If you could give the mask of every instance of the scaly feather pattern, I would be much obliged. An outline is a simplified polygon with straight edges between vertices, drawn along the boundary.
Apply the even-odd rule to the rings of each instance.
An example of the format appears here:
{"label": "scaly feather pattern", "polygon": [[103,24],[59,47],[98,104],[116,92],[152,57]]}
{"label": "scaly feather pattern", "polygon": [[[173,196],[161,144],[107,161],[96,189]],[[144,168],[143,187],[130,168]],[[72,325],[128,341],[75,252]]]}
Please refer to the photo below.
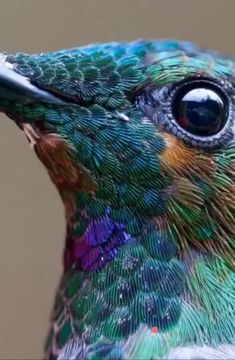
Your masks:
{"label": "scaly feather pattern", "polygon": [[43,54],[2,54],[0,72],[3,90],[0,94],[0,108],[24,130],[38,157],[45,165],[65,204],[67,225],[64,258],[64,273],[58,288],[45,353],[48,359],[106,360],[111,359],[171,359],[200,357],[204,359],[233,357],[235,344],[235,166],[234,126],[235,122],[235,60],[186,42],[168,41],[137,41],[131,42],[101,44]]}

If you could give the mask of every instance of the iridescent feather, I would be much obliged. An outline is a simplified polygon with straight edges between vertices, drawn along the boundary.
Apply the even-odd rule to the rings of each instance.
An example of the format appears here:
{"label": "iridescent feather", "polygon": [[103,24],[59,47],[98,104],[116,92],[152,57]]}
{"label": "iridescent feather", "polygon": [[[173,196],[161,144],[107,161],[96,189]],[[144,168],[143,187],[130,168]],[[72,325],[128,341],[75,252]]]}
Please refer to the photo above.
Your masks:
{"label": "iridescent feather", "polygon": [[[117,359],[177,359],[181,358],[228,359],[235,355],[235,270],[234,265],[235,243],[235,159],[234,126],[235,60],[186,42],[168,41],[136,41],[138,42],[101,44],[44,54],[3,54],[0,71],[0,85],[4,75],[8,82],[2,82],[0,97],[0,108],[22,128],[33,143],[36,154],[45,165],[65,204],[67,225],[64,259],[64,272],[57,293],[51,321],[51,327],[46,346],[46,359]],[[216,84],[229,99],[228,120],[223,134],[197,141],[178,127],[172,114],[173,95],[181,83],[197,79]],[[1,67],[8,69],[2,76]]]}

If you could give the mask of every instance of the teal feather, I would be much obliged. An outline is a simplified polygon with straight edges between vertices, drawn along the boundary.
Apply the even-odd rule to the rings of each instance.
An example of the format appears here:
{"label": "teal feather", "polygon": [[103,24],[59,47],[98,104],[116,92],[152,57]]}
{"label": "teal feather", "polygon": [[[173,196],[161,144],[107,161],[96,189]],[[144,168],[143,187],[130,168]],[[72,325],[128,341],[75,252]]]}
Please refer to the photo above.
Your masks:
{"label": "teal feather", "polygon": [[[168,41],[141,41],[99,44],[44,54],[3,54],[3,64],[13,75],[0,95],[0,108],[26,132],[25,124],[38,133],[34,147],[39,158],[43,161],[65,204],[67,224],[63,275],[57,291],[45,353],[47,359],[63,359],[67,358],[96,360],[101,359],[176,359],[180,351],[192,355],[201,349],[200,357],[214,351],[231,353],[235,342],[235,272],[234,265],[235,243],[235,187],[234,102],[235,60],[186,42]],[[230,126],[223,142],[219,132],[217,145],[189,140],[172,115],[175,92],[182,83],[195,79],[216,84],[229,99]],[[15,80],[24,82],[16,87]],[[0,81],[6,75],[0,71]]]}

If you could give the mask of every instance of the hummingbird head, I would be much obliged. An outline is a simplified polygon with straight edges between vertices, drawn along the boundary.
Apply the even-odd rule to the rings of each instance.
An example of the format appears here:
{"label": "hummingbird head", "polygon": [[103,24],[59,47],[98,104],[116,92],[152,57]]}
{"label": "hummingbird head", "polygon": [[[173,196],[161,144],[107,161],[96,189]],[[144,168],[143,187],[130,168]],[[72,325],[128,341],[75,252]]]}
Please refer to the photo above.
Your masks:
{"label": "hummingbird head", "polygon": [[[113,43],[43,54],[30,55],[26,54],[2,55],[0,70],[0,109],[16,122],[25,133],[39,158],[45,165],[52,180],[57,186],[66,205],[68,223],[73,223],[78,211],[83,220],[74,231],[81,237],[91,219],[100,224],[104,218],[107,225],[99,228],[100,242],[107,236],[115,224],[125,230],[124,242],[133,237],[141,239],[150,253],[159,252],[158,256],[164,258],[177,254],[183,256],[189,249],[221,256],[231,265],[235,250],[235,181],[235,150],[234,133],[235,125],[234,80],[235,62],[230,59],[187,43],[141,41],[133,43]],[[156,240],[160,245],[156,251]]]}

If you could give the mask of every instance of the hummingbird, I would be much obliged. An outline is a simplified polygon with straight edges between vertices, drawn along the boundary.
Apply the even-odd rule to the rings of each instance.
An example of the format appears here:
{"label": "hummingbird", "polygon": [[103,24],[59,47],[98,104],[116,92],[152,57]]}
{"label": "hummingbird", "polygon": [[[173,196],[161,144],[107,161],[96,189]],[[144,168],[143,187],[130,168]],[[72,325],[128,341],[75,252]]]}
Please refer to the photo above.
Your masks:
{"label": "hummingbird", "polygon": [[0,108],[24,133],[37,156],[44,165],[64,204],[66,225],[62,276],[57,290],[45,347],[44,359],[109,360],[197,359],[235,359],[235,59],[185,41],[165,40],[137,40],[130,42],[118,42],[102,43],[45,53],[33,54],[20,53],[0,55]]}

